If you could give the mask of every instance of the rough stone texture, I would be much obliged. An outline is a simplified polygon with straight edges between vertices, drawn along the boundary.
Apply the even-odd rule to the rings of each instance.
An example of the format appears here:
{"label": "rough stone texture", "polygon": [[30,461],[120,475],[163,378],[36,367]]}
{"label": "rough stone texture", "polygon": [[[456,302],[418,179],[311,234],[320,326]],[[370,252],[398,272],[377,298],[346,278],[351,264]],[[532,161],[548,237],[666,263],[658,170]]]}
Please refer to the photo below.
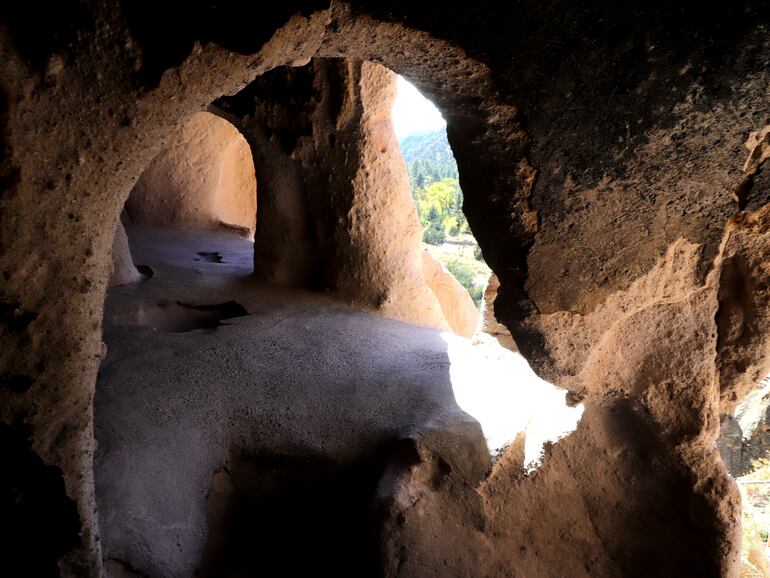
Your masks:
{"label": "rough stone texture", "polygon": [[[100,576],[102,560],[98,541],[92,470],[93,443],[92,422],[93,384],[105,350],[100,338],[104,293],[110,272],[114,224],[136,180],[170,135],[188,115],[201,110],[222,93],[234,92],[252,80],[255,75],[287,60],[305,58],[314,53],[313,37],[319,41],[327,16],[295,17],[273,38],[274,30],[288,22],[290,14],[266,10],[248,32],[253,39],[273,39],[257,57],[240,56],[213,45],[198,45],[173,74],[157,75],[155,88],[147,93],[137,81],[156,65],[151,49],[142,55],[116,4],[73,5],[69,3],[47,12],[31,5],[5,12],[0,33],[2,114],[2,208],[0,238],[2,324],[0,357],[3,379],[23,380],[29,386],[20,394],[3,387],[0,420],[7,424],[22,422],[33,450],[44,464],[61,469],[66,495],[77,504],[81,529],[57,542],[40,539],[33,558],[59,557],[60,572],[66,576]],[[136,20],[157,23],[157,12],[143,14]],[[48,31],[48,42],[40,42],[39,25]],[[74,545],[60,555],[60,544]],[[309,42],[297,44],[297,37],[307,37]],[[34,215],[24,208],[39,207]]]}
{"label": "rough stone texture", "polygon": [[717,345],[717,359],[721,392],[721,411],[726,414],[731,413],[739,401],[747,396],[770,371],[770,342],[767,337],[770,324],[770,204],[756,212],[738,214],[728,223],[721,249],[722,259],[718,291],[719,310],[716,320],[719,339]]}
{"label": "rough stone texture", "polygon": [[[618,396],[587,405],[577,430],[554,446],[540,468],[530,477],[522,476],[520,464],[507,467],[502,459],[481,489],[487,513],[486,533],[512,548],[498,547],[482,575],[504,575],[525,567],[527,576],[671,576],[671,568],[681,569],[677,576],[710,576],[726,554],[719,545],[727,534],[732,541],[739,538],[733,526],[740,513],[737,498],[720,506],[721,515],[730,520],[727,526],[716,523],[713,507],[706,496],[693,492],[693,478],[685,469],[670,460],[670,450],[662,440],[664,434],[642,406]],[[714,477],[707,488],[709,494],[723,495],[729,493],[731,481],[725,476]],[[712,454],[701,456],[712,462],[718,457],[715,448]],[[637,557],[645,552],[648,558],[642,564]],[[683,535],[693,547],[682,547]]]}
{"label": "rough stone texture", "polygon": [[499,322],[495,316],[494,307],[500,284],[496,275],[492,273],[489,278],[483,294],[479,325],[475,340],[483,340],[494,339],[503,347],[512,351],[517,352],[518,348],[510,333],[506,326]]}
{"label": "rough stone texture", "polygon": [[126,211],[133,224],[152,227],[213,229],[224,227],[241,230],[248,236],[253,236],[256,219],[256,182],[250,149],[247,142],[234,126],[218,117],[207,112],[194,113],[171,137],[163,149],[150,163],[139,178],[126,203]]}
{"label": "rough stone texture", "polygon": [[122,285],[140,281],[143,277],[134,264],[124,226],[119,217],[117,224],[113,241],[112,252],[112,270],[109,281],[110,286]]}
{"label": "rough stone texture", "polygon": [[754,462],[760,458],[768,458],[770,454],[770,379],[766,378],[739,403],[734,414],[726,417],[722,420],[718,442],[720,453],[725,464],[732,476],[737,478],[751,472]]}
{"label": "rough stone texture", "polygon": [[770,458],[770,379],[766,379],[743,400],[736,409],[735,416],[741,428],[743,438],[739,476],[752,470],[753,462],[759,458]]}
{"label": "rough stone texture", "polygon": [[261,186],[258,202],[260,218],[255,239],[255,271],[262,279],[308,289],[319,289],[353,305],[378,312],[390,318],[448,329],[445,313],[425,279],[421,254],[421,228],[411,194],[408,176],[393,130],[390,116],[396,89],[395,75],[378,64],[321,59],[300,70],[284,68],[266,74],[233,98],[220,99],[211,109],[234,121],[251,142]]}
{"label": "rough stone texture", "polygon": [[740,474],[748,473],[753,470],[753,465],[755,461],[762,458],[767,459],[770,455],[770,413],[768,400],[765,400],[765,411],[762,417],[762,421],[757,428],[753,430],[743,444],[741,454]]}
{"label": "rough stone texture", "polygon": [[[101,566],[93,483],[92,401],[97,370],[105,352],[100,336],[104,293],[109,278],[114,224],[138,176],[185,119],[278,66],[306,64],[312,57],[367,59],[404,74],[443,109],[460,172],[469,222],[501,284],[494,310],[538,373],[584,397],[585,415],[576,433],[556,444],[535,476],[520,478],[517,471],[498,471],[482,487],[487,524],[473,527],[503,543],[487,550],[479,533],[464,531],[477,510],[459,498],[441,502],[466,541],[427,539],[416,515],[397,516],[389,551],[433,552],[426,562],[457,560],[458,573],[536,575],[592,575],[734,576],[737,571],[737,494],[715,452],[719,415],[727,414],[767,368],[766,272],[768,176],[760,151],[747,166],[745,144],[769,119],[768,3],[678,3],[636,0],[623,4],[570,1],[468,4],[375,2],[197,3],[96,0],[91,2],[13,3],[0,16],[0,364],[3,382],[0,421],[29,443],[19,472],[60,472],[64,487],[51,481],[51,494],[76,503],[78,513],[39,541],[26,560],[55,560],[65,576],[100,576]],[[417,449],[428,470],[436,460]],[[475,569],[467,560],[482,551]]]}
{"label": "rough stone texture", "polygon": [[[398,460],[401,445],[416,444],[455,483],[462,485],[466,476],[480,477],[490,461],[479,424],[457,406],[456,395],[462,384],[451,374],[447,338],[469,356],[479,355],[469,341],[335,304],[327,297],[249,280],[251,243],[222,232],[129,230],[135,255],[156,271],[151,281],[111,289],[106,308],[105,337],[110,350],[101,368],[95,402],[97,496],[105,557],[147,576],[181,577],[229,575],[237,569],[249,573],[305,575],[309,572],[377,576],[378,533],[386,531],[370,519],[375,492],[382,494],[387,481],[380,480],[386,463]],[[232,299],[243,305],[250,314],[229,319],[217,328],[164,327],[147,315],[157,303],[220,303]],[[196,254],[214,249],[224,257],[221,263],[197,261]],[[444,510],[423,504],[439,524]],[[467,389],[479,390],[475,374],[468,371]],[[299,544],[313,556],[291,556]],[[458,532],[452,535],[458,549],[465,538]],[[511,376],[498,373],[496,380],[505,383]],[[464,508],[454,515],[463,526]],[[430,548],[441,557],[444,545]],[[439,494],[429,500],[452,501]],[[463,491],[473,497],[472,486]]]}
{"label": "rough stone texture", "polygon": [[469,293],[446,268],[426,251],[423,251],[422,256],[423,273],[430,288],[438,300],[445,318],[453,332],[464,337],[472,337],[476,331],[479,320],[479,312]]}

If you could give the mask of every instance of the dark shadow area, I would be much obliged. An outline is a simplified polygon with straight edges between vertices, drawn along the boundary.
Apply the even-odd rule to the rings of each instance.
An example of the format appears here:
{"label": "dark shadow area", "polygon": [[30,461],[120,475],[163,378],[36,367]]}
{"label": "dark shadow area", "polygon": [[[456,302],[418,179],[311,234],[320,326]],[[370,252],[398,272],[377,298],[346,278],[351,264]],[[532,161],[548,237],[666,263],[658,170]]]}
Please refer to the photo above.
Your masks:
{"label": "dark shadow area", "polygon": [[144,280],[148,280],[152,278],[154,274],[153,270],[150,266],[144,265],[136,265],[136,268],[142,276]]}
{"label": "dark shadow area", "polygon": [[217,472],[207,502],[208,524],[208,540],[201,569],[195,574],[197,578],[241,576],[378,576],[377,551],[377,534],[371,515],[375,491],[384,465],[381,459],[345,465],[322,457],[255,456],[243,457],[230,469]]}
{"label": "dark shadow area", "polygon": [[309,14],[316,10],[322,10],[328,7],[328,2],[316,0],[304,0],[287,5],[281,4],[244,4],[229,0],[213,3],[196,0],[192,3],[175,0],[161,5],[147,0],[132,0],[124,3],[123,9],[133,37],[143,49],[142,66],[138,73],[138,80],[150,88],[157,85],[164,70],[177,65],[189,54],[195,41],[211,41],[232,50],[246,54],[256,52],[289,18],[297,13]]}
{"label": "dark shadow area", "polygon": [[27,576],[39,578],[59,577],[57,560],[80,543],[80,520],[76,505],[66,494],[61,470],[57,467],[46,465],[32,449],[27,434],[22,426],[0,424],[0,453],[3,457],[3,466],[0,470],[0,559],[2,563],[4,576]]}
{"label": "dark shadow area", "polygon": [[192,259],[195,261],[203,261],[211,263],[224,263],[223,258],[219,252],[197,252],[198,258]]}

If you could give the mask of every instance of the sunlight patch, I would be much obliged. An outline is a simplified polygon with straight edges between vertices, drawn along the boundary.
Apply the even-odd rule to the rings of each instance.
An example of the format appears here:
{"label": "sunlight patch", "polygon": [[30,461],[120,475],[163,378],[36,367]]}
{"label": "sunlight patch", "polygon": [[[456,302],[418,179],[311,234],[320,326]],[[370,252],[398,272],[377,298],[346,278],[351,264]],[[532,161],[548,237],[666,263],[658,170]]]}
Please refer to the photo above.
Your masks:
{"label": "sunlight patch", "polygon": [[541,379],[534,373],[521,355],[504,348],[494,341],[471,344],[468,340],[448,334],[441,334],[446,343],[450,365],[450,377],[457,404],[480,423],[489,449],[492,454],[511,443],[519,432],[525,432],[525,464],[528,471],[534,470],[540,462],[544,445],[549,442],[555,442],[575,430],[584,410],[582,403],[572,408],[565,403],[566,390],[558,388]]}
{"label": "sunlight patch", "polygon": [[396,136],[400,140],[412,133],[435,130],[446,126],[446,122],[437,107],[420,93],[417,88],[399,74],[397,82],[397,93],[392,110],[392,120]]}

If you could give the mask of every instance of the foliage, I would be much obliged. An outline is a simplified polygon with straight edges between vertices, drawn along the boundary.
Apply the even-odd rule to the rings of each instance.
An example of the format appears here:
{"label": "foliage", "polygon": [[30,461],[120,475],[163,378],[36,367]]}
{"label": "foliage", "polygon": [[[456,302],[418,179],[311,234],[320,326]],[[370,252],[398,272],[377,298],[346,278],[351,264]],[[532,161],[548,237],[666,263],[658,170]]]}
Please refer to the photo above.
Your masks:
{"label": "foliage", "polygon": [[751,472],[747,477],[754,481],[761,480],[770,480],[770,458],[760,458],[752,462]]}
{"label": "foliage", "polygon": [[[466,218],[462,211],[463,196],[459,183],[458,169],[446,136],[446,132],[444,128],[431,132],[414,134],[407,137],[400,143],[402,154],[407,164],[412,192],[423,227],[435,229],[442,227],[446,235],[456,236],[468,230]],[[432,240],[438,237],[437,233],[432,233],[428,235]]]}
{"label": "foliage", "polygon": [[[460,187],[458,169],[446,136],[446,132],[443,128],[436,131],[412,134],[400,142],[401,151],[408,168],[411,187],[419,218],[424,230],[423,241],[436,248],[429,250],[458,280],[468,291],[477,306],[481,303],[485,281],[489,275],[489,270],[483,260],[481,252],[470,233],[467,220],[462,210],[463,194]],[[451,239],[451,244],[446,244],[447,238]]]}
{"label": "foliage", "polygon": [[479,306],[482,300],[484,288],[482,284],[476,282],[476,277],[473,272],[466,264],[459,260],[450,258],[444,264],[447,269],[460,283],[468,292],[476,305]]}
{"label": "foliage", "polygon": [[413,190],[418,213],[421,222],[424,228],[442,229],[446,235],[456,236],[467,229],[467,222],[461,208],[462,202],[462,194],[456,179],[445,179],[438,182],[431,183],[427,188]]}
{"label": "foliage", "polygon": [[434,208],[432,206],[428,213],[426,221],[424,224],[423,241],[433,245],[442,245],[445,240],[445,230],[438,216],[438,211]]}

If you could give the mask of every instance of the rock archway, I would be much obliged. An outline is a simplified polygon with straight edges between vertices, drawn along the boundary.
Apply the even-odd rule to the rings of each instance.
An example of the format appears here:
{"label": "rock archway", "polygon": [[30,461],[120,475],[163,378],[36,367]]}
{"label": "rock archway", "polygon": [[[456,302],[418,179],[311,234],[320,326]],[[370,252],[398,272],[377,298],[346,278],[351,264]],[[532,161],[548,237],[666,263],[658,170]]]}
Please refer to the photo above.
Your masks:
{"label": "rock archway", "polygon": [[[103,349],[100,324],[115,222],[136,179],[175,128],[223,94],[234,94],[259,75],[279,65],[300,65],[315,56],[376,61],[408,77],[443,110],[460,170],[468,220],[501,284],[495,310],[537,372],[582,399],[587,411],[576,433],[554,447],[535,476],[522,475],[514,447],[487,477],[473,455],[453,464],[452,484],[433,483],[443,449],[423,439],[393,464],[393,504],[409,502],[398,488],[424,488],[418,507],[393,512],[385,541],[388,572],[409,575],[447,564],[458,575],[635,575],[654,557],[659,575],[734,575],[737,567],[738,496],[715,451],[720,413],[728,413],[758,374],[767,373],[767,187],[763,176],[764,138],[748,138],[767,124],[766,7],[673,7],[664,2],[615,8],[558,2],[507,9],[475,6],[377,9],[367,3],[303,2],[236,17],[229,3],[192,10],[168,32],[149,4],[102,1],[35,12],[33,5],[14,7],[1,21],[0,123],[2,134],[0,238],[2,403],[3,445],[29,447],[34,457],[19,461],[58,479],[48,484],[58,503],[77,505],[79,533],[70,517],[39,544],[30,536],[13,554],[20,560],[35,558],[66,575],[100,575],[101,562],[93,488],[92,390]],[[32,487],[13,478],[1,490],[33,497]],[[447,539],[433,540],[440,527]],[[415,554],[402,559],[402,546]]]}
{"label": "rock archway", "polygon": [[230,229],[248,237],[253,236],[256,220],[257,187],[250,150],[247,142],[233,125],[207,112],[200,112],[193,115],[171,138],[169,143],[144,171],[134,187],[126,203],[126,211],[131,222],[139,226],[150,227],[216,229]]}

